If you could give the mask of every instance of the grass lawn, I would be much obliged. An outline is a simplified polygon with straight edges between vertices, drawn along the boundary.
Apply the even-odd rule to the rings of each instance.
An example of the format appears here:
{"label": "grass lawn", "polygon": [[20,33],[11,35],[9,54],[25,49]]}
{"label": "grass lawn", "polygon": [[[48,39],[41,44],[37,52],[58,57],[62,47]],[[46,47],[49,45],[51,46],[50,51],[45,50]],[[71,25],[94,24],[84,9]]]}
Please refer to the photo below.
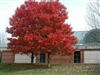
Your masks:
{"label": "grass lawn", "polygon": [[15,63],[11,64],[3,63],[1,64],[0,65],[0,75],[100,75],[100,64],[53,64],[52,63],[51,68],[47,68],[45,64],[13,64]]}

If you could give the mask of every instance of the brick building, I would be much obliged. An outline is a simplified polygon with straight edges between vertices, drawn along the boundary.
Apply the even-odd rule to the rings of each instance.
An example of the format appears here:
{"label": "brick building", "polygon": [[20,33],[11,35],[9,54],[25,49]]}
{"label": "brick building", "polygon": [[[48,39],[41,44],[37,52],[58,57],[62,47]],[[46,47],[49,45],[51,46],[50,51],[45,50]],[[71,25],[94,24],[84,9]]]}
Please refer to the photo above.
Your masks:
{"label": "brick building", "polygon": [[[77,37],[78,41],[78,43],[73,47],[77,47],[79,49],[75,51],[72,57],[65,56],[55,55],[51,58],[51,63],[100,63],[100,38],[99,40],[100,36],[100,30],[98,29],[93,29],[95,30],[87,31],[77,31],[73,34]],[[7,62],[8,63],[29,63],[31,62],[31,58],[29,56],[32,54],[25,55],[27,54],[20,55],[22,54],[14,54],[8,50],[7,51],[7,47],[6,49],[7,45],[1,45],[0,48],[0,64],[1,62],[3,63]],[[34,63],[45,63],[47,62],[46,57],[47,59],[46,54],[39,54],[41,55],[37,55],[34,59]]]}

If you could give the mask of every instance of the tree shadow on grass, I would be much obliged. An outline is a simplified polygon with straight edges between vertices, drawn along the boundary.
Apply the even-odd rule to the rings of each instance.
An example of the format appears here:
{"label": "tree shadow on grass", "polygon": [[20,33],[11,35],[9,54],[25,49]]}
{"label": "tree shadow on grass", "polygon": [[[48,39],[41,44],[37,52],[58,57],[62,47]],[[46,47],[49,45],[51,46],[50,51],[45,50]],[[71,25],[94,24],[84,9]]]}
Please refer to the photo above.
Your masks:
{"label": "tree shadow on grass", "polygon": [[27,63],[23,64],[25,63],[21,64],[9,63],[2,63],[4,64],[0,64],[0,72],[4,73],[7,72],[5,73],[9,72],[7,73],[12,72],[20,71],[27,70],[41,69],[48,69],[48,68],[46,64],[25,64]]}

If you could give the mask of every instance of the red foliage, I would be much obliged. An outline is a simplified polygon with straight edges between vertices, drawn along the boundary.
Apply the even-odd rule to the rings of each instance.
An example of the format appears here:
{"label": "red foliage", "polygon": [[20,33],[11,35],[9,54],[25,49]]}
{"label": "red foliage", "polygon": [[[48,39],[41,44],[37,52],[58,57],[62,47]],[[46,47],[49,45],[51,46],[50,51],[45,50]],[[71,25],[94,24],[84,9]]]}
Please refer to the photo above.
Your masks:
{"label": "red foliage", "polygon": [[75,37],[74,38],[72,29],[69,24],[66,24],[64,23],[67,18],[68,20],[68,14],[66,10],[66,7],[63,5],[57,0],[51,0],[45,1],[47,0],[43,0],[39,2],[38,2],[34,0],[31,0],[27,1],[22,5],[20,7],[16,9],[15,13],[10,19],[10,23],[11,27],[9,28],[7,28],[7,32],[13,35],[11,36],[13,37],[9,38],[8,48],[12,50],[15,53],[26,53],[33,52],[35,54],[51,52],[49,53],[54,54],[58,53],[62,54],[66,54],[69,55],[73,53],[75,49],[72,47],[77,41]]}

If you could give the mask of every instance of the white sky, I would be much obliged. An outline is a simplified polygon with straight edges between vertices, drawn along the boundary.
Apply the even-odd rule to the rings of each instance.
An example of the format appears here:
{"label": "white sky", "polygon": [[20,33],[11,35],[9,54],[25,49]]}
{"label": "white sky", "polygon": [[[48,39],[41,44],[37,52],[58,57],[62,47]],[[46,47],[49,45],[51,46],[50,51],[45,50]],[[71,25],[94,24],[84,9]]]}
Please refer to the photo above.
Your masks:
{"label": "white sky", "polygon": [[[72,27],[74,31],[81,31],[86,30],[87,27],[86,26],[85,18],[86,6],[86,0],[60,0],[61,3],[65,5],[68,9],[69,13],[68,16],[69,14],[69,19],[67,21],[70,25],[71,23],[71,27]],[[25,0],[0,0],[0,31],[4,31],[3,32],[7,29],[4,29],[9,26],[9,19],[14,13],[14,12],[18,6],[19,6],[24,3]]]}

